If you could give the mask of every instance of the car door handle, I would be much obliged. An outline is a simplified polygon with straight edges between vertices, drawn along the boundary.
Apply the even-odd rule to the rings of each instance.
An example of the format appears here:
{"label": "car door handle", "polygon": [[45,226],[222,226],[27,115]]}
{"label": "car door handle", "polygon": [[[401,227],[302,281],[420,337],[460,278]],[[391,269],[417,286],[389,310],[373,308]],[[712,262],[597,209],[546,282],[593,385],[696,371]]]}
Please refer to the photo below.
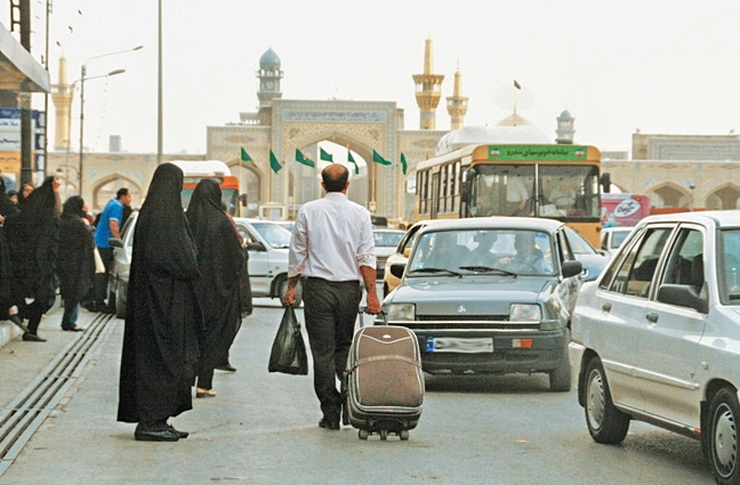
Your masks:
{"label": "car door handle", "polygon": [[608,312],[606,313],[610,312],[612,305],[609,303],[605,303],[602,307],[603,311]]}
{"label": "car door handle", "polygon": [[657,323],[658,319],[658,314],[654,313],[649,313],[651,314],[646,315],[647,320],[651,322],[652,323]]}

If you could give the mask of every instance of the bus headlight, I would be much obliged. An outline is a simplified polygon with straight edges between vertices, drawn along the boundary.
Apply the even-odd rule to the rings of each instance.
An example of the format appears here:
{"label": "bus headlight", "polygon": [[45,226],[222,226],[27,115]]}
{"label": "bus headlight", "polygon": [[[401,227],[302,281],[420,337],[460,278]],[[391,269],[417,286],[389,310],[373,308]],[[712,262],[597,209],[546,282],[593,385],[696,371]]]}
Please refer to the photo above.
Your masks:
{"label": "bus headlight", "polygon": [[388,321],[411,321],[415,320],[415,304],[407,303],[402,304],[390,304],[388,311]]}
{"label": "bus headlight", "polygon": [[542,314],[540,306],[535,304],[528,304],[512,303],[510,306],[510,310],[509,321],[520,321],[539,322],[542,318]]}

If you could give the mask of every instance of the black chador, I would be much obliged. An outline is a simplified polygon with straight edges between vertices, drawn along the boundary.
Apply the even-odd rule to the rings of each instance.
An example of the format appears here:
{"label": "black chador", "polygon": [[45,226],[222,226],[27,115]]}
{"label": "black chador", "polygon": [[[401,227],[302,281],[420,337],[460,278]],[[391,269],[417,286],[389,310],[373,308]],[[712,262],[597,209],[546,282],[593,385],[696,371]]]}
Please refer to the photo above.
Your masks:
{"label": "black chador", "polygon": [[169,427],[168,419],[192,408],[191,388],[194,382],[199,352],[195,327],[202,325],[193,285],[199,275],[194,244],[181,203],[180,193],[182,188],[183,172],[174,165],[166,163],[157,167],[135,227],[127,302],[119,388],[118,421],[138,423],[135,439],[154,441],[175,441],[184,435]]}
{"label": "black chador", "polygon": [[201,347],[202,351],[201,366],[198,374],[197,395],[203,397],[205,390],[207,395],[214,395],[212,388],[212,379],[215,366],[222,361],[234,339],[241,320],[240,301],[240,276],[244,260],[238,236],[233,224],[221,207],[221,190],[215,180],[204,179],[197,185],[187,210],[187,216],[195,243],[201,278],[196,281],[196,290],[204,318],[205,328],[201,335]]}

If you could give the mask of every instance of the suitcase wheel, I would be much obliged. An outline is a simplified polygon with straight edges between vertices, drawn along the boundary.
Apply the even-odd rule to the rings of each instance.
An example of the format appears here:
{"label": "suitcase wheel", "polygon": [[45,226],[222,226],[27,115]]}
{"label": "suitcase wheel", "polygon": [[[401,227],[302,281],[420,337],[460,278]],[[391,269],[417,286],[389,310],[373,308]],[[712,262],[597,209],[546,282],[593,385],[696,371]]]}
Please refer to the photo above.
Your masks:
{"label": "suitcase wheel", "polygon": [[398,434],[400,440],[408,440],[409,438],[409,431],[407,430],[401,430]]}
{"label": "suitcase wheel", "polygon": [[368,431],[364,429],[360,429],[358,432],[358,435],[359,439],[366,440],[368,439],[369,433]]}

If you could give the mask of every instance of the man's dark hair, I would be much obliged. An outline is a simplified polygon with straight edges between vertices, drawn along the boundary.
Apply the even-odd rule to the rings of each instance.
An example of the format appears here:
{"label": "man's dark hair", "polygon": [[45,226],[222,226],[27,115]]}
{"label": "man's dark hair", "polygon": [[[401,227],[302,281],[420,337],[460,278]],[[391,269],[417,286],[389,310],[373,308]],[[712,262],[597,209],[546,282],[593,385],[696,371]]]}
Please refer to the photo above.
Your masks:
{"label": "man's dark hair", "polygon": [[116,198],[120,200],[123,196],[125,196],[129,194],[129,189],[124,187],[124,188],[119,189],[116,194]]}
{"label": "man's dark hair", "polygon": [[324,185],[327,192],[339,192],[343,191],[347,183],[349,176],[349,170],[344,166],[337,163],[330,165],[323,169],[321,174]]}

